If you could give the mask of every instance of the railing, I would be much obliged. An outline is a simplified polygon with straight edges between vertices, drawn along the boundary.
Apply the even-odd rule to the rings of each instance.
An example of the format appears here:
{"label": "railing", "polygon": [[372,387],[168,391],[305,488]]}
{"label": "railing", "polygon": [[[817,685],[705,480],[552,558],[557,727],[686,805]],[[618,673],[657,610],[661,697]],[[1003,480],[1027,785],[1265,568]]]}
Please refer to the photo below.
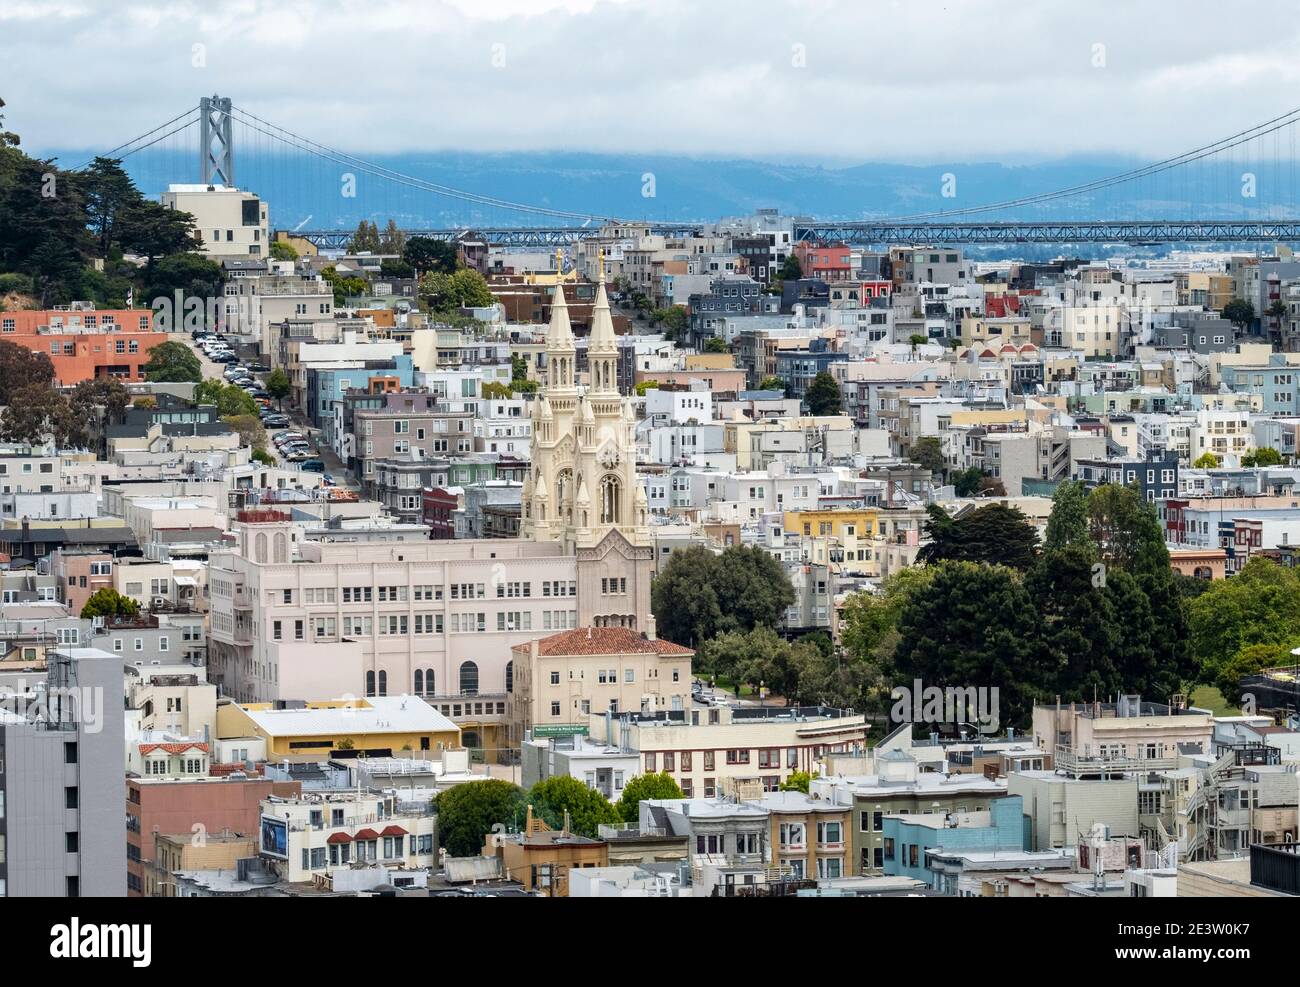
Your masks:
{"label": "railing", "polygon": [[638,823],[625,823],[621,824],[599,824],[598,829],[598,837],[605,840],[630,840],[640,838],[663,838],[668,835],[666,829],[662,827],[640,827]]}
{"label": "railing", "polygon": [[1107,774],[1155,772],[1175,769],[1177,762],[1175,757],[1146,758],[1138,756],[1120,755],[1080,754],[1068,745],[1057,745],[1054,762],[1056,768],[1070,774]]}
{"label": "railing", "polygon": [[1300,895],[1300,844],[1289,843],[1273,845],[1254,844],[1250,846],[1251,884],[1290,895]]}

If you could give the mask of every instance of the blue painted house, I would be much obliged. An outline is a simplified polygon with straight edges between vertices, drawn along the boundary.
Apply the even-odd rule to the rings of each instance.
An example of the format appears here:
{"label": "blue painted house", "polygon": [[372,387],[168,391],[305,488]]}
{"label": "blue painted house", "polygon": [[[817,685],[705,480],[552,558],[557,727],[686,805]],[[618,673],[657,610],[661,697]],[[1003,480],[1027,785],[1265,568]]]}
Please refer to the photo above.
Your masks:
{"label": "blue painted house", "polygon": [[1023,800],[1018,794],[991,801],[988,811],[962,813],[904,814],[885,816],[883,821],[884,871],[886,875],[912,877],[934,886],[934,876],[929,868],[926,851],[932,849],[982,851],[1016,851],[1029,849],[1028,824],[1023,812]]}

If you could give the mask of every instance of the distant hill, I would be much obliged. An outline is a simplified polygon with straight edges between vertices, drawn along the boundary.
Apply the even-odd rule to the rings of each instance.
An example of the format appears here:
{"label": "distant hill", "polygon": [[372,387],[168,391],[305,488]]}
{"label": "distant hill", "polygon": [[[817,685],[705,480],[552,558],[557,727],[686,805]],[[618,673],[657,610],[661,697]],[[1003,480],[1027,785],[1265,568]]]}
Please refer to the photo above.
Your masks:
{"label": "distant hill", "polygon": [[[765,208],[827,220],[884,218],[984,204],[1069,187],[1118,174],[1141,164],[1134,160],[1070,158],[1015,166],[999,163],[946,163],[927,165],[868,163],[841,167],[697,157],[637,154],[440,152],[372,156],[372,163],[416,178],[507,200],[580,213],[666,221],[708,221]],[[475,205],[372,177],[353,166],[255,147],[236,149],[236,183],[259,193],[268,203],[275,228],[353,229],[362,218],[383,225],[391,217],[404,228],[548,225],[565,222],[511,209]],[[985,219],[1245,218],[1294,214],[1295,204],[1270,204],[1267,189],[1289,187],[1283,161],[1277,181],[1260,165],[1260,197],[1250,201],[1239,196],[1240,176],[1208,168],[1167,175],[1152,183],[1123,185],[1097,197],[1052,205],[1049,212],[979,216]],[[198,180],[195,156],[158,146],[126,159],[125,167],[145,195],[156,196],[169,182]],[[973,250],[981,257],[1054,257],[1059,247],[1015,245]],[[57,154],[65,167],[91,157],[84,151]],[[1110,250],[1101,245],[1070,250],[1085,256],[1106,256]],[[941,195],[945,174],[956,177],[955,198]],[[348,172],[355,176],[355,196],[343,195]],[[1164,246],[1129,252],[1161,254]]]}

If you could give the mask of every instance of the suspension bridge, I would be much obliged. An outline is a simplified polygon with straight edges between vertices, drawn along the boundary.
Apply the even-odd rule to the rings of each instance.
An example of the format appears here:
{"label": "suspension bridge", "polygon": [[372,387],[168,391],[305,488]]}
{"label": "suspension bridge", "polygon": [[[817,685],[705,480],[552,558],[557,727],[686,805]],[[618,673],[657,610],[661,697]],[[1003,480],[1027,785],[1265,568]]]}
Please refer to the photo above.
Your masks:
{"label": "suspension bridge", "polygon": [[[909,190],[908,201],[937,201],[938,208],[908,214],[871,216],[849,220],[798,220],[793,231],[796,239],[879,247],[906,244],[990,245],[1023,243],[1164,245],[1300,243],[1296,140],[1300,127],[1300,107],[1165,159],[1087,181],[1007,199],[970,203],[955,194],[961,174],[936,174],[935,194]],[[324,248],[344,248],[360,218],[381,224],[392,218],[405,233],[447,240],[472,235],[493,244],[550,249],[591,235],[608,223],[674,237],[705,231],[706,222],[626,218],[541,203],[517,201],[437,181],[348,152],[287,129],[215,95],[101,156],[119,159],[148,195],[185,182],[234,185],[257,193],[272,209],[272,225]],[[357,202],[358,188],[365,188],[364,202]]]}

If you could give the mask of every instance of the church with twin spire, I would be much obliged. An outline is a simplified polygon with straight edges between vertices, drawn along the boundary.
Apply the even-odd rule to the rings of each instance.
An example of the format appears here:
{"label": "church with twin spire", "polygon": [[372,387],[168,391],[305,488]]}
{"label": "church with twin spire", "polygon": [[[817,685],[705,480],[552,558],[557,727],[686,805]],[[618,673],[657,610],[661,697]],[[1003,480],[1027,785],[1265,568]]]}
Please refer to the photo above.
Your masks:
{"label": "church with twin spire", "polygon": [[650,584],[653,573],[653,547],[648,524],[648,503],[636,472],[635,418],[630,401],[620,394],[617,384],[618,347],[605,284],[602,263],[588,343],[585,385],[579,382],[577,350],[562,283],[556,283],[545,347],[545,385],[532,403],[533,434],[530,472],[522,489],[521,537],[542,544],[556,544],[564,555],[576,556],[581,617],[597,626],[621,626],[653,633],[654,625],[650,609]]}

